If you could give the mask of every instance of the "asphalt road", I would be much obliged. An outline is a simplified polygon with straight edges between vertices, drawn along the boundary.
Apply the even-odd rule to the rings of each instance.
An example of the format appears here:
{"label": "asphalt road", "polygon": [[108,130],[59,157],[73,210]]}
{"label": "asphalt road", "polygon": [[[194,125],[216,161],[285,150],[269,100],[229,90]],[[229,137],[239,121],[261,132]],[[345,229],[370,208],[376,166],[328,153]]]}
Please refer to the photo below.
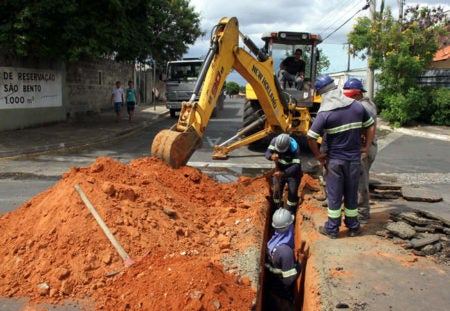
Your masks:
{"label": "asphalt road", "polygon": [[[38,155],[24,159],[16,159],[12,160],[4,159],[0,160],[0,214],[13,210],[37,194],[54,185],[63,173],[75,166],[82,167],[91,165],[100,156],[112,158],[123,163],[127,163],[134,159],[149,156],[150,152],[150,147],[154,137],[160,130],[168,128],[177,121],[169,116],[154,121],[149,127],[131,136],[112,140],[106,143],[84,147],[79,149],[62,152]],[[243,100],[233,100],[227,99],[224,109],[219,112],[218,117],[211,118],[203,138],[203,146],[193,154],[188,164],[200,168],[220,181],[226,182],[235,180],[237,175],[255,176],[263,171],[273,167],[273,163],[264,158],[265,144],[258,149],[245,147],[240,148],[230,153],[230,157],[226,160],[212,160],[212,152],[215,144],[219,144],[233,136],[241,126],[243,105]],[[302,159],[305,168],[310,166],[315,167],[316,163],[311,154],[305,152]]]}
{"label": "asphalt road", "polygon": [[[148,156],[150,152],[150,147],[154,137],[160,130],[168,128],[177,121],[169,116],[154,121],[149,127],[131,136],[112,140],[106,143],[58,153],[41,155],[23,159],[10,160],[2,159],[0,163],[0,214],[9,211],[13,210],[35,195],[50,187],[59,179],[62,174],[74,166],[88,166],[95,162],[97,157],[104,156],[126,163],[134,159]],[[400,183],[407,185],[419,185],[423,187],[428,187],[443,194],[445,203],[449,201],[450,167],[450,143],[446,141],[384,131],[379,140],[379,152],[372,168],[372,173],[396,177]],[[243,107],[243,100],[233,100],[227,99],[224,106],[216,118],[211,118],[203,138],[203,146],[192,155],[188,164],[195,167],[199,167],[207,173],[212,174],[220,181],[234,181],[233,176],[240,175],[254,176],[273,167],[273,163],[264,159],[265,144],[258,148],[242,147],[231,152],[227,160],[212,160],[212,154],[214,145],[222,143],[234,135],[241,127]],[[302,161],[303,169],[309,173],[315,173],[317,169],[317,163],[309,151],[302,149]]]}

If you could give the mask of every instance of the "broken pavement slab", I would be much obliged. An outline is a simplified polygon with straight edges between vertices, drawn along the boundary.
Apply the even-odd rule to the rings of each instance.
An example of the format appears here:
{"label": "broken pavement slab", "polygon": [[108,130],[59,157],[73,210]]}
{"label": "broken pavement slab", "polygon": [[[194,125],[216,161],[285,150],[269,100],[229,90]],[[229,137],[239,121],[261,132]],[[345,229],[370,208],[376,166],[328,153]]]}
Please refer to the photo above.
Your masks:
{"label": "broken pavement slab", "polygon": [[443,200],[442,195],[441,195],[434,191],[430,189],[423,187],[416,186],[412,186],[408,185],[410,186],[403,186],[402,189],[402,195],[404,199],[409,201],[432,202],[439,202]]}
{"label": "broken pavement slab", "polygon": [[398,222],[392,222],[387,224],[385,227],[388,231],[397,236],[403,239],[407,239],[411,238],[415,236],[416,232],[412,226],[405,222],[401,221],[396,221]]}
{"label": "broken pavement slab", "polygon": [[427,225],[442,226],[443,222],[439,220],[431,219],[419,216],[417,213],[411,212],[402,212],[395,217],[397,217],[405,220],[412,224],[419,225]]}
{"label": "broken pavement slab", "polygon": [[369,183],[369,187],[372,189],[383,190],[395,190],[400,191],[402,187],[400,184],[392,183],[385,183],[379,182],[375,182],[373,183]]}

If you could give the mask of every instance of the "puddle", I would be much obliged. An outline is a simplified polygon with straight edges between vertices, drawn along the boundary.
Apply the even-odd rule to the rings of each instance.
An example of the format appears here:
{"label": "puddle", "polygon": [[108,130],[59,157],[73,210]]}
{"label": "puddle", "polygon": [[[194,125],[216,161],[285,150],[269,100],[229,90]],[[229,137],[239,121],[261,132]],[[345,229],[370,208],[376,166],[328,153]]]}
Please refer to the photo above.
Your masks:
{"label": "puddle", "polygon": [[199,168],[203,173],[208,175],[216,180],[220,183],[232,183],[237,181],[240,176],[255,177],[259,176],[267,171],[267,168],[252,168],[230,167],[225,168],[221,167],[207,167],[205,168]]}

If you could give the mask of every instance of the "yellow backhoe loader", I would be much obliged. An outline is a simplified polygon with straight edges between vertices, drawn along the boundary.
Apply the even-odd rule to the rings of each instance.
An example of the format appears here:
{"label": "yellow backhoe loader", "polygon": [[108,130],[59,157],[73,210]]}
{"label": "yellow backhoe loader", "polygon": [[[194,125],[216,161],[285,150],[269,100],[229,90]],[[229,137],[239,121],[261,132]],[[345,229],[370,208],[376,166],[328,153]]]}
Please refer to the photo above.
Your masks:
{"label": "yellow backhoe loader", "polygon": [[[155,136],[151,148],[151,155],[160,158],[175,168],[185,165],[195,150],[201,147],[202,139],[212,112],[219,97],[226,78],[233,68],[249,83],[246,87],[246,100],[244,109],[243,126],[236,135],[214,148],[213,159],[226,159],[231,151],[259,140],[271,134],[285,133],[305,135],[309,129],[311,120],[318,108],[320,98],[316,98],[312,86],[315,79],[318,56],[317,45],[322,41],[319,36],[303,32],[276,32],[263,34],[264,47],[259,49],[252,40],[240,32],[237,18],[222,18],[212,31],[211,45],[200,72],[190,100],[183,103],[178,122],[169,129],[162,130]],[[301,48],[308,57],[304,82],[302,90],[287,87],[283,89],[275,73],[274,54],[278,46],[276,61],[289,55],[297,48]],[[240,38],[250,52],[238,45]]]}

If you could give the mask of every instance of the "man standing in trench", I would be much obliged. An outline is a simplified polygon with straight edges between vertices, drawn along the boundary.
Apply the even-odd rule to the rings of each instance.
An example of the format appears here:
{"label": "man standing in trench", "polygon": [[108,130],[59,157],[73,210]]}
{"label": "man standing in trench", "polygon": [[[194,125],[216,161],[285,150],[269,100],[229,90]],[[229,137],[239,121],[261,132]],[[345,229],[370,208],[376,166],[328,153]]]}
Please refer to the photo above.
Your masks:
{"label": "man standing in trench", "polygon": [[[327,75],[317,77],[314,85],[317,94],[322,96],[322,102],[316,118],[307,134],[308,142],[311,150],[319,162],[326,167],[326,187],[328,198],[328,219],[323,226],[319,227],[320,233],[333,239],[337,238],[341,221],[341,211],[342,199],[344,196],[344,205],[345,225],[349,230],[349,236],[355,236],[361,233],[360,224],[358,220],[358,186],[360,174],[360,161],[361,153],[366,153],[371,145],[375,133],[374,121],[361,103],[352,99],[345,97],[342,90],[337,88],[332,78]],[[326,153],[320,152],[317,138],[326,135]],[[366,127],[366,141],[363,147],[361,143],[361,129]]]}
{"label": "man standing in trench", "polygon": [[297,142],[289,134],[283,133],[272,139],[265,153],[266,159],[274,161],[276,166],[276,170],[273,176],[274,193],[273,197],[274,203],[278,206],[283,207],[283,191],[286,184],[288,185],[288,197],[286,203],[286,207],[291,213],[295,215],[299,203],[298,190],[303,173],[302,172],[300,154],[300,148]]}
{"label": "man standing in trench", "polygon": [[295,259],[294,250],[294,217],[287,209],[279,208],[274,213],[272,217],[272,226],[274,232],[267,244],[267,258],[265,266],[268,273],[265,279],[266,300],[264,303],[264,310],[295,311],[294,298],[294,291],[295,283],[301,271],[302,249],[299,250],[298,256],[298,260]]}

